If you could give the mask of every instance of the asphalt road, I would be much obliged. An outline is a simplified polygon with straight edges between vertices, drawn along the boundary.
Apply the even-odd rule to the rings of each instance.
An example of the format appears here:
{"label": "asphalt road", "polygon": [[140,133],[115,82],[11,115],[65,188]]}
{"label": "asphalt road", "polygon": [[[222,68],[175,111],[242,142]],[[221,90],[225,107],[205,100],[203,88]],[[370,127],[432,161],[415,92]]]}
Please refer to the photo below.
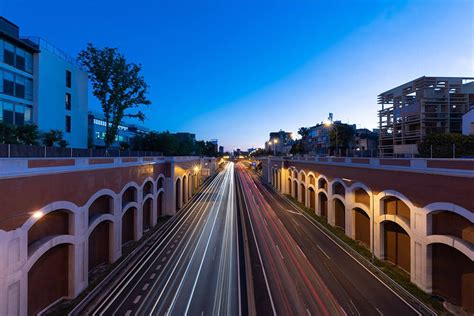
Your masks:
{"label": "asphalt road", "polygon": [[259,177],[245,168],[241,163],[236,166],[239,189],[245,210],[247,226],[252,254],[252,269],[256,297],[256,314],[313,315],[417,315],[418,313],[339,247],[292,205],[272,189],[262,183]]}
{"label": "asphalt road", "polygon": [[97,315],[168,315],[241,315],[241,300],[239,254],[239,244],[237,230],[237,217],[235,193],[234,163],[227,163],[225,170],[221,172],[176,215],[172,224],[167,226],[165,231],[153,240],[146,252],[136,265],[130,269],[115,287],[111,289],[95,307],[92,314]]}

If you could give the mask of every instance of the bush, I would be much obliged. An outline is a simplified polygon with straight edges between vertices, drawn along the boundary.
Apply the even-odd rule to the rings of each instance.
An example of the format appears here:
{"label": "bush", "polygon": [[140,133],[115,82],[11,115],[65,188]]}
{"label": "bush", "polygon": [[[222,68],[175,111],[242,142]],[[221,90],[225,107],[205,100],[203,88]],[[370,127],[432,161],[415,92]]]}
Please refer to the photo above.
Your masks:
{"label": "bush", "polygon": [[418,145],[418,149],[420,157],[427,158],[431,158],[431,150],[433,158],[453,158],[453,144],[456,158],[463,157],[474,157],[474,136],[468,136],[460,134],[448,133],[450,134],[433,134],[427,135],[425,139]]}

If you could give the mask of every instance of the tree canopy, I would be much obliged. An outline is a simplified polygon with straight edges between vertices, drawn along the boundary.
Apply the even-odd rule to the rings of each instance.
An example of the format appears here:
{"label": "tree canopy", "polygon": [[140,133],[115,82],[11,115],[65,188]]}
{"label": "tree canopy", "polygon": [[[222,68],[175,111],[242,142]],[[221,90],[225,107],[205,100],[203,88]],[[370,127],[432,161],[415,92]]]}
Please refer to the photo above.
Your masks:
{"label": "tree canopy", "polygon": [[118,126],[124,117],[138,118],[141,122],[145,119],[145,115],[140,110],[136,111],[139,106],[152,104],[146,97],[148,87],[141,73],[141,65],[127,62],[124,56],[115,48],[106,47],[102,49],[98,49],[91,44],[88,44],[87,48],[81,51],[78,56],[78,60],[85,66],[92,84],[93,94],[101,104],[106,124],[105,144],[107,149],[113,143],[118,132]]}

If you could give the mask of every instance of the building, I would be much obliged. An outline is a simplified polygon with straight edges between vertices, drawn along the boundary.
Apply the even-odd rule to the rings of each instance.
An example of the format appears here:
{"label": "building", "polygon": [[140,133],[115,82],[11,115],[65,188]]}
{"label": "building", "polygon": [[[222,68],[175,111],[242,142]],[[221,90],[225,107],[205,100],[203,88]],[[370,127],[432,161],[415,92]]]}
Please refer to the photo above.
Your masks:
{"label": "building", "polygon": [[282,130],[276,132],[271,132],[269,135],[269,140],[265,144],[265,150],[273,152],[277,154],[287,154],[289,153],[294,142],[292,136],[292,132],[286,132]]}
{"label": "building", "polygon": [[219,146],[219,152],[218,150],[219,154],[222,154],[220,155],[224,154],[224,147],[223,146]]}
{"label": "building", "polygon": [[218,140],[216,139],[212,139],[209,141],[213,144],[214,148],[214,151],[217,153],[219,149],[218,142]]}
{"label": "building", "polygon": [[196,137],[194,133],[182,132],[179,132],[172,134],[173,135],[180,141],[184,142],[185,141],[189,141],[193,143],[196,141]]}
{"label": "building", "polygon": [[418,154],[417,145],[428,135],[434,133],[462,133],[462,117],[474,104],[474,78],[448,77],[428,77],[424,76],[382,93],[378,97],[378,102],[381,106],[379,113],[379,126],[380,130],[379,147],[379,156],[384,157],[412,157]]}
{"label": "building", "polygon": [[474,137],[474,107],[472,107],[469,111],[464,114],[462,120],[462,131],[463,135],[473,135]]}
{"label": "building", "polygon": [[[88,137],[89,147],[100,148],[105,148],[105,142],[104,142],[106,130],[106,123],[103,114],[89,112],[88,117]],[[140,135],[147,134],[150,129],[132,124],[121,123],[118,127],[118,132],[114,142],[110,147],[121,147],[121,144],[124,143],[131,145],[131,141],[135,136]]]}
{"label": "building", "polygon": [[354,155],[361,156],[372,157],[377,155],[378,143],[378,129],[371,131],[365,128],[356,129],[354,135],[354,143],[353,145]]}
{"label": "building", "polygon": [[87,148],[87,129],[88,81],[87,74],[71,57],[41,38],[25,37],[20,37],[19,27],[3,17],[0,17],[0,121],[14,125],[36,124],[41,131],[48,131],[52,129],[63,131],[64,137],[71,147]]}

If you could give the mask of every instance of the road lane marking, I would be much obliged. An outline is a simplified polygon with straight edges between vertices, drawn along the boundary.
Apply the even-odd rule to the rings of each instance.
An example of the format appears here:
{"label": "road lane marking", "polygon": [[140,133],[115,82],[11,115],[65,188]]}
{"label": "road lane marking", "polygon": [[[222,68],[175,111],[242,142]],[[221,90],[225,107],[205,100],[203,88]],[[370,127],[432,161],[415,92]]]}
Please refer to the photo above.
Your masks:
{"label": "road lane marking", "polygon": [[298,244],[297,247],[305,259],[307,259],[306,255],[305,254],[302,250]]}
{"label": "road lane marking", "polygon": [[329,255],[318,245],[317,244],[318,249],[329,259],[331,259]]}
{"label": "road lane marking", "polygon": [[154,279],[156,275],[154,272],[150,277],[150,279]]}
{"label": "road lane marking", "polygon": [[164,262],[168,259],[167,258],[166,256],[164,257],[163,257],[161,261]]}
{"label": "road lane marking", "polygon": [[137,304],[141,298],[141,295],[139,295],[134,299],[133,304]]}
{"label": "road lane marking", "polygon": [[292,214],[299,215],[301,216],[302,214],[298,212],[290,210],[291,209],[286,209],[285,211]]}
{"label": "road lane marking", "polygon": [[263,220],[266,226],[268,226],[268,224],[265,218]]}
{"label": "road lane marking", "polygon": [[125,314],[125,316],[127,316],[131,315],[132,311],[133,310],[127,310]]}
{"label": "road lane marking", "polygon": [[146,283],[142,288],[143,291],[146,291],[149,286],[149,283]]}
{"label": "road lane marking", "polygon": [[308,308],[306,308],[307,314],[310,316],[311,316],[311,314]]}
{"label": "road lane marking", "polygon": [[383,314],[378,308],[374,306],[374,307],[377,311],[379,314],[383,316]]}
{"label": "road lane marking", "polygon": [[159,270],[161,267],[161,265],[158,265],[155,269],[155,270]]}
{"label": "road lane marking", "polygon": [[275,244],[275,246],[279,253],[282,259],[284,259],[282,252],[281,252],[279,247],[277,247],[279,246]]}
{"label": "road lane marking", "polygon": [[359,316],[361,315],[358,310],[356,306],[355,305],[352,300],[349,300],[352,305]]}
{"label": "road lane marking", "polygon": [[168,256],[171,252],[171,250],[168,250],[166,253]]}

